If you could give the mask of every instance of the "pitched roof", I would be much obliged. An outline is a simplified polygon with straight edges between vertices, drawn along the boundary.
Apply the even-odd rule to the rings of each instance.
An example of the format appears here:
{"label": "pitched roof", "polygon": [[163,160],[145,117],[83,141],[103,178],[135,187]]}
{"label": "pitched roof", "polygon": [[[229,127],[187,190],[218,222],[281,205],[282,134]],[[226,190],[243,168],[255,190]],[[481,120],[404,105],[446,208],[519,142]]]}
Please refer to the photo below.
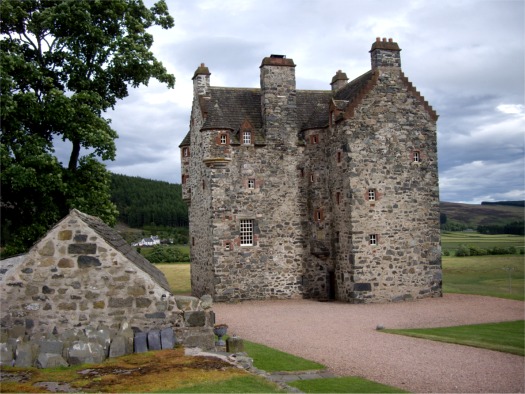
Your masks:
{"label": "pitched roof", "polygon": [[97,217],[91,216],[72,208],[70,215],[75,215],[104,239],[109,244],[114,248],[121,253],[132,263],[139,269],[145,272],[159,285],[169,292],[171,292],[169,285],[163,273],[140,254],[120,236],[116,230],[110,227]]}

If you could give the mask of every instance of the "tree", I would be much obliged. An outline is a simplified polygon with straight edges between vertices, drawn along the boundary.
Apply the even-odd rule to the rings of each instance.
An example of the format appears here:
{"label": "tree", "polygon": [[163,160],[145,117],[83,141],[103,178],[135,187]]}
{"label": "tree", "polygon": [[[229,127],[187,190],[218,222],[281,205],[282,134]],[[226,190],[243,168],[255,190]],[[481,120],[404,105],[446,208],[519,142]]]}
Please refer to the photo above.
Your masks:
{"label": "tree", "polygon": [[[117,213],[115,206],[110,200],[110,177],[102,161],[115,159],[117,134],[110,126],[110,121],[102,115],[128,94],[128,88],[147,84],[152,77],[173,88],[175,79],[155,57],[150,50],[154,38],[146,30],[155,25],[167,29],[173,27],[174,23],[163,0],[159,1],[149,9],[139,0],[1,0],[0,5],[1,26],[0,55],[0,120],[1,198],[2,244],[8,245],[9,253],[19,252],[27,248],[52,225],[74,207],[100,217],[109,224],[114,224]],[[62,165],[55,155],[55,144],[61,140],[69,144],[71,148],[68,164]]]}

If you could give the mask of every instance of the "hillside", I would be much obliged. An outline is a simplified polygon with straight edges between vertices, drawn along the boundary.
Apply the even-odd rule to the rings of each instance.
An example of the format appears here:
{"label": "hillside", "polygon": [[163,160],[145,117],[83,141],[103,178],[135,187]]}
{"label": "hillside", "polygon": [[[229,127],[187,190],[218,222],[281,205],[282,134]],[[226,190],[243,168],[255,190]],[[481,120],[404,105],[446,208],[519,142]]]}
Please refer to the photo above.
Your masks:
{"label": "hillside", "polygon": [[474,204],[468,204],[445,202],[440,202],[441,215],[446,214],[447,223],[454,222],[465,225],[468,228],[476,229],[480,225],[484,226],[497,225],[502,225],[518,221],[523,221],[525,214],[525,208],[522,206],[499,204],[484,204],[480,205]]}
{"label": "hillside", "polygon": [[187,205],[182,199],[181,185],[160,181],[117,174],[112,174],[111,191],[111,199],[116,205],[119,212],[118,221],[131,227],[140,228],[147,226],[188,227],[188,216]]}

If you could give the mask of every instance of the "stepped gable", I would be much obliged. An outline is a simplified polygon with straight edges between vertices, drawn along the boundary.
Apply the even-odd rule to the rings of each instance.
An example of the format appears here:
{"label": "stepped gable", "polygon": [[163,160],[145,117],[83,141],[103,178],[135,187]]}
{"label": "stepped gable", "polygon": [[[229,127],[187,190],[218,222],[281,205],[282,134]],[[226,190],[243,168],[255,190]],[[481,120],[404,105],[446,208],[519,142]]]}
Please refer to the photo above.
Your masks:
{"label": "stepped gable", "polygon": [[70,213],[75,215],[98,234],[107,242],[123,255],[139,269],[145,272],[159,285],[169,292],[171,292],[169,285],[163,273],[140,254],[122,238],[118,232],[106,224],[100,219],[96,217],[88,215],[77,210],[73,209]]}

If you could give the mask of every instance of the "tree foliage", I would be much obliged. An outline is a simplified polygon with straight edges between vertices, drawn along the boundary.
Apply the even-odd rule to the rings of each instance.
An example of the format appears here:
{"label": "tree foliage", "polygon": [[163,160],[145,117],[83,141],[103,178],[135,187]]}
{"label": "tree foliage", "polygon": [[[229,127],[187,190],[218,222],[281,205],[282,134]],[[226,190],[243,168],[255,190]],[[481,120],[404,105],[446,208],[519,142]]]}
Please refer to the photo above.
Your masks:
{"label": "tree foliage", "polygon": [[[110,199],[110,175],[100,160],[114,160],[116,154],[115,141],[117,134],[110,126],[110,121],[102,115],[128,94],[128,88],[147,84],[152,77],[173,88],[174,78],[154,56],[150,50],[154,38],[146,30],[155,25],[168,29],[174,25],[164,0],[159,1],[149,9],[139,0],[1,0],[0,5],[1,26],[0,55],[0,132],[2,245],[7,245],[8,254],[22,251],[29,246],[53,224],[73,208],[98,216],[111,225],[115,222],[117,211]],[[70,148],[68,163],[60,163],[55,152],[57,141]]]}
{"label": "tree foliage", "polygon": [[112,200],[118,208],[119,212],[118,220],[133,228],[143,228],[149,226],[184,227],[188,227],[188,212],[186,203],[182,199],[182,194],[181,185],[135,177],[116,174],[112,174],[111,179],[111,190]]}

